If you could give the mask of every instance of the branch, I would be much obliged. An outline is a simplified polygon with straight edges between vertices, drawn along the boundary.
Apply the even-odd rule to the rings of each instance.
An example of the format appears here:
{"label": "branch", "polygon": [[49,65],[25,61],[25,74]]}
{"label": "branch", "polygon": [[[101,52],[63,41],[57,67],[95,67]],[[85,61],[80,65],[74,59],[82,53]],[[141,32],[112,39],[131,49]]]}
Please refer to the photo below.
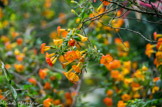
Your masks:
{"label": "branch", "polygon": [[110,25],[111,24],[106,25],[103,23],[99,21],[101,23],[105,26],[112,27],[110,28],[117,29],[126,30],[137,34],[141,36],[141,37],[147,41],[152,43],[156,43],[158,41],[151,40],[147,38],[139,32],[137,31],[131,30],[133,29],[123,28],[116,28]]}
{"label": "branch", "polygon": [[162,18],[162,14],[159,14],[152,12],[143,11],[135,9],[130,8],[122,5],[117,2],[112,1],[108,0],[108,2],[115,4],[122,8],[132,11],[139,12],[140,13],[152,15],[156,15],[158,17]]}
{"label": "branch", "polygon": [[83,24],[88,21],[90,21],[94,19],[98,18],[98,17],[111,12],[117,9],[116,7],[115,9],[114,9],[107,11],[104,12],[98,15],[91,18],[89,18],[85,20],[82,22]]}
{"label": "branch", "polygon": [[82,81],[83,81],[84,72],[83,70],[81,77],[81,78],[78,83],[77,85],[76,92],[77,93],[75,97],[73,99],[73,105],[72,103],[71,107],[75,107],[76,106],[77,98],[79,95],[79,93]]}

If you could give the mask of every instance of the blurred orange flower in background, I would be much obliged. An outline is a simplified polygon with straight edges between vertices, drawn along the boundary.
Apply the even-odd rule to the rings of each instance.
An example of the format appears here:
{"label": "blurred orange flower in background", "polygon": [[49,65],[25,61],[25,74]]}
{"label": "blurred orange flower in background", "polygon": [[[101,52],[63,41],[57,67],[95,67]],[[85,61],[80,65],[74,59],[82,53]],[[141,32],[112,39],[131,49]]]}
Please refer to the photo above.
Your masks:
{"label": "blurred orange flower in background", "polygon": [[35,78],[30,78],[29,77],[28,82],[34,85],[36,85],[37,84],[37,80],[36,82]]}
{"label": "blurred orange flower in background", "polygon": [[46,75],[47,77],[46,69],[40,69],[39,71],[39,75],[41,79],[45,79]]}
{"label": "blurred orange flower in background", "polygon": [[100,63],[106,65],[107,65],[113,60],[112,56],[109,55],[111,54],[107,54],[107,55],[104,56],[104,54],[101,58]]}
{"label": "blurred orange flower in background", "polygon": [[23,72],[24,69],[24,65],[20,64],[14,64],[14,66],[17,72]]}
{"label": "blurred orange flower in background", "polygon": [[48,98],[43,101],[43,106],[46,107],[50,107],[52,103],[53,100],[50,98]]}
{"label": "blurred orange flower in background", "polygon": [[104,98],[103,102],[108,106],[112,106],[113,104],[112,98],[107,97],[105,98]]}
{"label": "blurred orange flower in background", "polygon": [[127,94],[123,94],[121,97],[123,101],[127,101],[131,99],[131,96]]}

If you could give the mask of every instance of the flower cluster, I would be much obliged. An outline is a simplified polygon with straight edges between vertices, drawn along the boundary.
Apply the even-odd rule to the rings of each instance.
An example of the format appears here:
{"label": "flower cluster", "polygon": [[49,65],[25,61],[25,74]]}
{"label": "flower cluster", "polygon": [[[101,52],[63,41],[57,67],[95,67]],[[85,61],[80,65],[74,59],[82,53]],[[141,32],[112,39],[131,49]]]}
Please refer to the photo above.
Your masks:
{"label": "flower cluster", "polygon": [[[160,79],[160,77],[158,76],[153,76],[151,79],[150,76],[152,73],[146,65],[144,64],[141,66],[136,63],[138,62],[133,62],[129,60],[127,61],[125,61],[119,58],[129,56],[129,43],[127,42],[123,42],[118,38],[115,39],[115,44],[117,48],[118,52],[119,59],[118,60],[113,58],[110,54],[104,55],[102,56],[100,60],[100,64],[103,64],[107,69],[109,73],[110,79],[107,80],[108,83],[112,82],[112,85],[106,89],[106,96],[103,101],[107,106],[113,106],[114,104],[114,97],[118,97],[119,98],[117,106],[120,107],[126,107],[127,103],[129,100],[138,99],[147,95],[151,98],[152,98],[153,95],[160,89],[157,83]],[[160,42],[160,38],[159,37],[157,45],[151,45],[150,43],[146,45],[146,52],[149,57],[151,57],[150,51],[151,52],[152,52],[154,47],[157,47],[158,44],[158,50],[156,53],[156,58],[160,59],[162,54],[159,53],[161,48],[159,47],[161,46]],[[148,89],[152,91],[148,95],[147,91],[146,89],[144,88],[149,86],[150,88]],[[157,66],[160,66],[160,63],[158,63]],[[151,82],[152,84],[150,85],[149,83]],[[126,51],[123,50],[128,50]],[[145,82],[147,81],[148,83]],[[139,65],[139,69],[138,67]]]}
{"label": "flower cluster", "polygon": [[[80,51],[81,44],[86,42],[88,39],[87,37],[80,35],[82,34],[75,33],[77,32],[74,28],[73,30],[67,29],[69,30],[63,29],[59,26],[57,28],[57,39],[53,39],[53,46],[46,46],[46,43],[43,43],[41,46],[41,51],[42,55],[45,51],[54,51],[53,52],[49,54],[50,53],[46,52],[45,56],[46,62],[47,62],[49,66],[53,66],[56,62],[58,58],[64,70],[66,67],[66,66],[70,65],[72,64],[72,65],[71,69],[67,72],[63,72],[63,73],[69,81],[74,82],[72,83],[77,83],[79,79],[79,76],[76,74],[80,74],[82,73],[81,71],[84,61],[86,54],[86,50]],[[75,72],[72,72],[73,71]]]}
{"label": "flower cluster", "polygon": [[[155,31],[154,33],[153,37],[154,35],[154,40],[157,40],[157,44],[152,44],[148,43],[146,46],[145,54],[150,58],[153,52],[154,54],[155,52],[155,56],[156,56],[154,60],[154,64],[155,64],[157,68],[161,65],[162,65],[162,51],[161,53],[162,49],[162,34],[157,34]],[[156,47],[156,51],[155,49]]]}

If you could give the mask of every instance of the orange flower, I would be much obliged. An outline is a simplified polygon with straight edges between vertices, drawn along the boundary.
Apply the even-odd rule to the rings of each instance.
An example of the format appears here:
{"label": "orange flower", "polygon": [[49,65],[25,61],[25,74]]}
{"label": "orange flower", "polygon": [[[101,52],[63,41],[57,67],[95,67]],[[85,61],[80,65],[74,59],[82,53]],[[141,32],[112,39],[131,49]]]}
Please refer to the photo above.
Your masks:
{"label": "orange flower", "polygon": [[146,46],[145,54],[150,58],[152,53],[154,53],[153,47],[154,49],[155,46],[150,44],[149,42]]}
{"label": "orange flower", "polygon": [[100,63],[106,65],[107,65],[113,60],[112,55],[111,57],[108,53],[107,55],[104,56],[104,54],[101,58]]}
{"label": "orange flower", "polygon": [[126,75],[130,73],[130,70],[126,68],[123,68],[121,73],[124,75]]}
{"label": "orange flower", "polygon": [[121,67],[121,62],[118,60],[114,60],[111,62],[106,66],[108,70],[117,69]]}
{"label": "orange flower", "polygon": [[17,72],[22,72],[24,70],[24,66],[21,64],[14,64],[14,66]]}
{"label": "orange flower", "polygon": [[52,63],[53,64],[55,64],[57,60],[57,58],[56,56],[53,60],[51,57]]}
{"label": "orange flower", "polygon": [[20,45],[22,44],[23,40],[22,38],[18,38],[17,40],[17,44]]}
{"label": "orange flower", "polygon": [[84,62],[84,61],[86,54],[84,54],[79,60],[80,62]]}
{"label": "orange flower", "polygon": [[46,8],[50,8],[51,6],[51,0],[45,0],[44,8],[45,7]]}
{"label": "orange flower", "polygon": [[162,37],[162,34],[157,34],[157,32],[154,32],[153,37],[154,35],[154,39],[155,41],[158,37]]}
{"label": "orange flower", "polygon": [[65,96],[66,100],[66,105],[71,105],[73,101],[72,98],[71,94],[68,92],[66,92],[64,96]]}
{"label": "orange flower", "polygon": [[107,95],[107,96],[111,97],[113,93],[113,90],[109,89],[109,91],[108,89],[106,93]]}
{"label": "orange flower", "polygon": [[52,99],[50,98],[48,98],[43,101],[43,106],[46,107],[50,107],[51,105]]}
{"label": "orange flower", "polygon": [[48,65],[52,67],[53,65],[51,59],[48,57],[46,57],[46,61]]}
{"label": "orange flower", "polygon": [[39,75],[41,79],[45,79],[46,75],[47,75],[46,70],[40,69],[39,71]]}
{"label": "orange flower", "polygon": [[9,64],[5,64],[5,68],[8,69],[12,68],[11,67],[11,65]]}
{"label": "orange flower", "polygon": [[77,50],[75,51],[78,59],[80,59],[82,54],[86,51],[79,51]]}
{"label": "orange flower", "polygon": [[111,72],[111,77],[115,79],[117,79],[118,78],[120,73],[118,72],[120,71],[114,70],[112,71]]}
{"label": "orange flower", "polygon": [[58,99],[54,100],[53,103],[54,105],[58,105],[61,104],[60,100]]}
{"label": "orange flower", "polygon": [[86,42],[88,39],[89,38],[82,36],[84,35],[78,34],[77,34],[81,39],[82,42]]}
{"label": "orange flower", "polygon": [[65,24],[66,20],[65,19],[65,14],[64,13],[60,13],[59,15],[60,21],[61,24]]}
{"label": "orange flower", "polygon": [[51,84],[48,82],[46,82],[44,86],[44,89],[51,89]]}
{"label": "orange flower", "polygon": [[66,105],[70,105],[68,106],[72,105],[73,101],[72,99],[66,99]]}
{"label": "orange flower", "polygon": [[19,36],[19,33],[15,32],[11,32],[13,33],[11,34],[13,38],[13,39],[18,36]]}
{"label": "orange flower", "polygon": [[67,99],[71,99],[72,98],[70,93],[68,92],[65,93],[65,98]]}
{"label": "orange flower", "polygon": [[46,51],[50,50],[50,46],[46,46],[46,43],[42,43],[41,46],[41,54],[45,53],[43,52]]}
{"label": "orange flower", "polygon": [[49,52],[46,52],[45,56],[47,64],[51,66],[53,66],[51,59],[49,58],[53,57],[47,53]]}
{"label": "orange flower", "polygon": [[162,52],[161,51],[157,51],[159,52],[156,52],[156,64],[155,62],[157,68],[159,66],[162,65]]}
{"label": "orange flower", "polygon": [[64,29],[61,29],[61,26],[58,26],[57,29],[58,36],[60,36],[60,33],[67,30]]}
{"label": "orange flower", "polygon": [[54,11],[50,9],[45,9],[42,13],[42,15],[46,17],[48,19],[52,18],[53,15],[54,17]]}
{"label": "orange flower", "polygon": [[71,63],[72,62],[64,62],[66,63],[61,63],[61,64],[63,68],[64,69],[65,69],[67,65]]}
{"label": "orange flower", "polygon": [[157,51],[159,52],[156,52],[156,56],[157,60],[161,60],[162,58],[162,52],[161,51]]}
{"label": "orange flower", "polygon": [[15,49],[14,54],[16,55],[20,55],[20,51],[17,49]]}
{"label": "orange flower", "polygon": [[3,99],[4,101],[4,96],[2,95],[0,95],[0,100]]}
{"label": "orange flower", "polygon": [[0,18],[1,20],[3,16],[3,12],[1,7],[0,9]]}
{"label": "orange flower", "polygon": [[54,76],[50,76],[51,81],[57,80],[56,79],[56,77]]}
{"label": "orange flower", "polygon": [[159,91],[159,87],[158,86],[154,86],[152,89],[152,94],[153,94],[158,91]]}
{"label": "orange flower", "polygon": [[160,81],[160,77],[155,77],[153,80],[153,82],[157,82],[159,79]]}
{"label": "orange flower", "polygon": [[129,70],[131,69],[131,61],[127,61],[123,62],[123,67]]}
{"label": "orange flower", "polygon": [[76,96],[77,94],[77,92],[75,91],[72,92],[72,97]]}
{"label": "orange flower", "polygon": [[38,84],[37,83],[35,79],[36,78],[30,78],[29,77],[28,82],[34,85]]}
{"label": "orange flower", "polygon": [[51,32],[50,34],[50,38],[55,39],[57,38],[57,33],[55,32]]}
{"label": "orange flower", "polygon": [[69,47],[70,46],[74,46],[75,44],[75,40],[74,39],[70,39],[68,42]]}
{"label": "orange flower", "polygon": [[118,101],[117,107],[125,107],[125,103],[122,101]]}
{"label": "orange flower", "polygon": [[16,59],[21,62],[22,62],[24,58],[24,54],[19,54],[21,55],[16,55]]}
{"label": "orange flower", "polygon": [[135,62],[137,61],[133,62],[132,66],[133,70],[136,70],[138,66],[137,62]]}
{"label": "orange flower", "polygon": [[129,51],[129,48],[130,46],[128,41],[124,42],[124,44],[122,46],[124,51]]}
{"label": "orange flower", "polygon": [[154,61],[154,65],[156,65],[156,68],[158,63],[157,62],[157,58],[155,58]]}
{"label": "orange flower", "polygon": [[72,62],[76,59],[77,59],[77,55],[75,51],[68,51],[64,56],[67,61]]}
{"label": "orange flower", "polygon": [[123,94],[121,97],[123,101],[127,101],[131,99],[131,96],[127,94]]}
{"label": "orange flower", "polygon": [[140,95],[138,92],[134,92],[136,93],[132,96],[137,99],[138,97],[139,99]]}
{"label": "orange flower", "polygon": [[62,45],[63,41],[63,39],[53,39],[53,44],[60,47]]}
{"label": "orange flower", "polygon": [[139,69],[132,75],[138,79],[143,80],[144,82],[145,76]]}
{"label": "orange flower", "polygon": [[107,6],[111,3],[105,0],[99,0],[103,2],[102,3],[106,6]]}
{"label": "orange flower", "polygon": [[57,57],[53,56],[56,54],[54,53],[50,54],[49,55],[47,51],[45,57],[46,58],[46,62],[47,62],[49,66],[53,66],[56,62],[57,61]]}
{"label": "orange flower", "polygon": [[[97,9],[97,13],[98,11],[100,15],[102,13],[106,10],[103,8],[102,9],[103,5],[102,3]],[[91,17],[93,17],[93,13],[94,14],[93,12],[90,16]]]}
{"label": "orange flower", "polygon": [[117,13],[118,18],[122,13],[121,10],[118,10]]}
{"label": "orange flower", "polygon": [[66,62],[64,56],[62,55],[59,56],[59,61],[62,63]]}
{"label": "orange flower", "polygon": [[162,50],[162,39],[161,37],[158,41],[157,45],[157,49],[160,50]]}
{"label": "orange flower", "polygon": [[146,49],[151,49],[155,47],[155,46],[150,44],[149,42],[146,46]]}
{"label": "orange flower", "polygon": [[123,41],[119,38],[115,38],[115,44],[121,44],[122,42]]}
{"label": "orange flower", "polygon": [[103,101],[107,106],[112,106],[113,104],[113,102],[111,98],[106,97]]}
{"label": "orange flower", "polygon": [[61,34],[63,38],[66,38],[68,34],[68,31],[63,31]]}
{"label": "orange flower", "polygon": [[80,61],[77,65],[73,65],[72,67],[76,73],[80,73],[81,71],[79,65],[80,67],[81,62]]}
{"label": "orange flower", "polygon": [[148,66],[147,68],[144,64],[142,67],[142,71],[147,71],[148,70]]}
{"label": "orange flower", "polygon": [[116,80],[121,81],[125,80],[124,79],[124,75],[123,74],[119,74],[118,77],[117,79],[116,77]]}
{"label": "orange flower", "polygon": [[141,88],[140,84],[133,82],[132,81],[131,86],[133,91],[136,91],[140,89]]}
{"label": "orange flower", "polygon": [[2,37],[1,35],[1,40],[5,43],[9,42],[10,41],[9,37],[3,35]]}
{"label": "orange flower", "polygon": [[11,44],[12,43],[9,42],[5,43],[5,49],[7,50],[11,50],[12,48]]}
{"label": "orange flower", "polygon": [[79,81],[79,79],[78,75],[74,74],[76,73],[70,72],[73,70],[71,70],[67,72],[63,72],[63,73],[69,81],[70,81],[75,84],[75,83]]}
{"label": "orange flower", "polygon": [[132,78],[125,78],[124,80],[124,84],[128,86],[133,80]]}
{"label": "orange flower", "polygon": [[154,39],[155,41],[157,38],[156,34],[157,36],[157,32],[155,32],[153,33]]}

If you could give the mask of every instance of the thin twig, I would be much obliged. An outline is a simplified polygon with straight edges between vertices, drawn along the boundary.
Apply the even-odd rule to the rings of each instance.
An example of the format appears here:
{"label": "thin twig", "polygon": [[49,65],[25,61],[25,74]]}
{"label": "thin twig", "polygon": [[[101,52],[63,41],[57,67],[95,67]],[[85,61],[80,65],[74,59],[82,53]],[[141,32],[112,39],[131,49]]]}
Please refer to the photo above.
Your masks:
{"label": "thin twig", "polygon": [[81,89],[81,84],[83,80],[84,70],[81,75],[81,79],[79,81],[77,85],[76,92],[77,93],[75,97],[73,99],[73,105],[72,103],[71,107],[75,107],[76,105],[77,99],[79,95],[80,87]]}
{"label": "thin twig", "polygon": [[131,8],[127,7],[122,5],[117,2],[108,0],[108,2],[118,5],[120,7],[128,10],[137,12],[150,15],[156,15],[156,16],[161,18],[162,16],[162,14],[159,14],[152,12],[143,11]]}
{"label": "thin twig", "polygon": [[144,35],[137,31],[131,30],[133,29],[123,28],[122,27],[118,28],[114,27],[109,24],[107,25],[99,21],[99,22],[105,26],[112,27],[110,28],[117,29],[125,30],[138,34],[139,35],[144,39],[149,42],[153,43],[157,43],[157,41],[151,40],[145,37]]}

